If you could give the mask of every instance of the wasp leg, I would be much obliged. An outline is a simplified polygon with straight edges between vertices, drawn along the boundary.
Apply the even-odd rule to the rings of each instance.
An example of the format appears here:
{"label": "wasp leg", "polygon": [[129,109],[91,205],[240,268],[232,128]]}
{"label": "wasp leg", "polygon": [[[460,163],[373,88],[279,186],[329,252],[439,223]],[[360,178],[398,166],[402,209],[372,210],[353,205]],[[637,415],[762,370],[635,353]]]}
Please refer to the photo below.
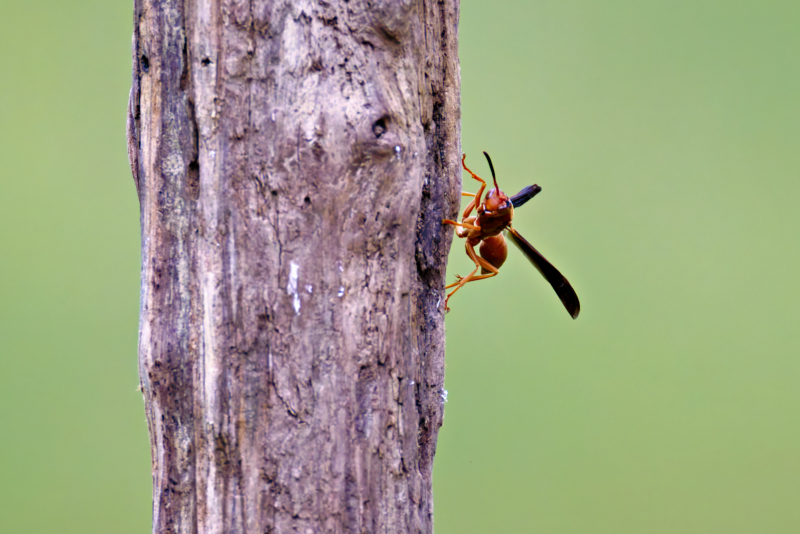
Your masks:
{"label": "wasp leg", "polygon": [[478,226],[468,223],[461,223],[454,221],[445,219],[441,222],[444,224],[448,224],[456,226],[460,226],[469,229],[476,230],[480,230],[480,226]]}
{"label": "wasp leg", "polygon": [[[499,273],[499,270],[482,258],[478,256],[473,247],[468,241],[466,244],[466,250],[467,254],[473,261],[476,267],[470,274],[463,278],[459,279],[457,283],[447,286],[446,289],[451,287],[456,286],[447,296],[445,302],[445,312],[449,311],[448,302],[450,297],[451,297],[462,287],[467,283],[495,276]],[[476,276],[477,271],[482,268],[489,271],[489,273]]]}
{"label": "wasp leg", "polygon": [[456,274],[456,282],[453,283],[446,286],[445,287],[446,290],[451,288],[457,286],[463,278],[461,275]]}
{"label": "wasp leg", "polygon": [[489,271],[489,273],[476,276],[473,275],[470,279],[466,281],[462,280],[462,285],[471,281],[475,281],[495,276],[499,273],[499,269],[477,254],[473,247],[468,247],[467,253],[476,264],[476,266]]}
{"label": "wasp leg", "polygon": [[475,179],[480,182],[481,182],[482,186],[486,186],[486,182],[474,173],[466,166],[465,162],[466,154],[462,154],[462,166],[465,171],[469,173]]}
{"label": "wasp leg", "polygon": [[466,153],[462,155],[462,167],[475,179],[481,183],[481,185],[473,200],[469,203],[464,212],[462,218],[466,218],[470,213],[480,205],[481,201],[481,197],[486,186],[486,182],[470,170],[465,164]]}

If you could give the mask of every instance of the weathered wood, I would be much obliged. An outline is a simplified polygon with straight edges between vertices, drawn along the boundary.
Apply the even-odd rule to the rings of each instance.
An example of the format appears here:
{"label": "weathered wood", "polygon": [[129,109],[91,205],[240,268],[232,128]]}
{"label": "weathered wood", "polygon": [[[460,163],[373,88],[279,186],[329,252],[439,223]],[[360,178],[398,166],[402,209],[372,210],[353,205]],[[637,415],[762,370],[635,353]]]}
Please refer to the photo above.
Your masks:
{"label": "weathered wood", "polygon": [[151,439],[154,501],[153,531],[190,533],[337,532],[432,532],[431,472],[438,430],[442,422],[444,367],[443,290],[445,262],[453,233],[440,220],[455,217],[460,198],[459,69],[457,55],[458,0],[393,1],[135,0],[133,83],[128,120],[129,154],[141,204],[142,274],[139,356],[141,381]]}

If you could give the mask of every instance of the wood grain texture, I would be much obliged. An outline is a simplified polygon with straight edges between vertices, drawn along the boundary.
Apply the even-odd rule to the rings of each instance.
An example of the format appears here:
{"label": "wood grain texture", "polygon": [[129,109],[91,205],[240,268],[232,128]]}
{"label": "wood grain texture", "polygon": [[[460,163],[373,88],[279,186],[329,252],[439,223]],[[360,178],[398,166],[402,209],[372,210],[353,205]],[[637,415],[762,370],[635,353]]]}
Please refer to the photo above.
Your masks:
{"label": "wood grain texture", "polygon": [[375,1],[135,0],[132,85],[128,124],[129,155],[141,205],[142,267],[139,362],[152,450],[153,532],[207,533],[432,532],[431,472],[437,437],[443,414],[444,354],[443,292],[445,263],[453,233],[440,220],[455,217],[460,199],[460,132],[457,0]]}

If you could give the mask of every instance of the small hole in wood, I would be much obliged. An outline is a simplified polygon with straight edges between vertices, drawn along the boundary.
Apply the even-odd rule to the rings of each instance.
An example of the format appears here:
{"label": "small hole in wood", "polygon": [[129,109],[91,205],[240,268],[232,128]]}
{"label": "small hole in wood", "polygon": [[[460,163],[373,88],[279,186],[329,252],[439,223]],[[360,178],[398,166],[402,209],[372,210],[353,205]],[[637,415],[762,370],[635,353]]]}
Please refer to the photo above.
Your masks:
{"label": "small hole in wood", "polygon": [[382,117],[376,121],[373,125],[372,129],[374,134],[376,138],[380,138],[387,130],[387,117]]}

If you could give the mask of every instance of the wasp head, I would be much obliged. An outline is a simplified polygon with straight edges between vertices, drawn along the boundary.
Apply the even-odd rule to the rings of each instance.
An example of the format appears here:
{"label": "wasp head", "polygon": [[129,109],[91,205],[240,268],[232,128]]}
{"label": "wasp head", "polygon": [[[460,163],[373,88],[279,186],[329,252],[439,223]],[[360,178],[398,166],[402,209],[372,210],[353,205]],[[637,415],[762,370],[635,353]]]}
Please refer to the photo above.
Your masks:
{"label": "wasp head", "polygon": [[500,190],[497,184],[495,173],[492,162],[488,154],[485,151],[484,154],[489,164],[493,179],[494,184],[494,188],[489,190],[484,201],[478,209],[479,216],[492,218],[505,216],[513,213],[513,205],[510,199],[504,192]]}

